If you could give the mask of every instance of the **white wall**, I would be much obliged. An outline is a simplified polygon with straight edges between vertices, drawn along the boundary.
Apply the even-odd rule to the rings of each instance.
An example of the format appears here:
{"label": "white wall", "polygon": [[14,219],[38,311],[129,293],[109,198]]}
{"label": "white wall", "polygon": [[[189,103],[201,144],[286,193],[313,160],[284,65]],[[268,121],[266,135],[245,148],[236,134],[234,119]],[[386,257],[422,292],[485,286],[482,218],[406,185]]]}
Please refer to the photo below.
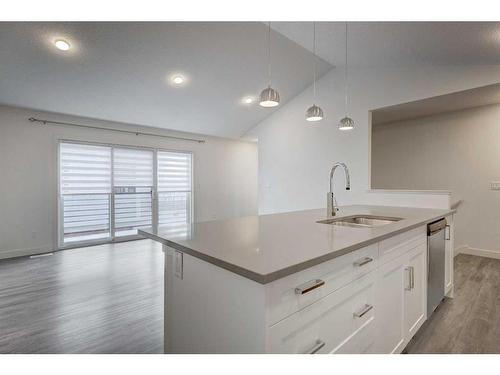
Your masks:
{"label": "white wall", "polygon": [[490,191],[490,181],[500,181],[500,105],[491,105],[437,115],[413,120],[373,126],[372,141],[372,187],[390,189],[447,189],[452,191],[452,201],[463,200],[455,220],[456,230],[455,243],[457,247],[467,246],[474,248],[500,252],[500,191]]}
{"label": "white wall", "polygon": [[343,115],[343,71],[340,67],[322,77],[318,83],[318,97],[316,101],[325,111],[326,119],[321,122],[312,124],[305,121],[305,111],[312,103],[312,92],[310,88],[289,102],[250,131],[247,135],[259,137],[259,212],[264,213],[323,207],[326,203],[329,170],[334,161],[345,161],[351,170],[351,193],[342,189],[342,175],[338,176],[336,190],[340,204],[357,202],[369,187],[369,147],[370,141],[369,110],[493,83],[500,81],[500,66],[462,67],[443,66],[439,67],[428,67],[407,67],[395,69],[350,69],[350,115],[356,122],[356,129],[349,132],[341,132],[337,130],[337,122]]}
{"label": "white wall", "polygon": [[[199,136],[208,141],[202,144],[155,137],[139,136],[106,131],[54,126],[44,126],[28,122],[28,118],[33,116],[58,121],[66,121],[100,126],[119,127],[125,129],[138,130],[137,126],[98,121],[4,106],[0,106],[0,258],[24,255],[54,250],[57,245],[56,237],[57,157],[57,145],[59,139],[67,139],[129,145],[138,145],[176,150],[188,150],[194,152],[194,200],[195,220],[202,221],[255,214],[257,210],[257,147],[255,143],[235,141],[222,138]],[[150,128],[141,130],[161,134],[180,134]]]}
{"label": "white wall", "polygon": [[451,191],[433,190],[420,190],[398,189],[391,189],[387,190],[383,189],[373,189],[367,191],[365,195],[360,195],[355,203],[371,205],[406,207],[431,208],[436,209],[448,209],[452,208],[451,195]]}

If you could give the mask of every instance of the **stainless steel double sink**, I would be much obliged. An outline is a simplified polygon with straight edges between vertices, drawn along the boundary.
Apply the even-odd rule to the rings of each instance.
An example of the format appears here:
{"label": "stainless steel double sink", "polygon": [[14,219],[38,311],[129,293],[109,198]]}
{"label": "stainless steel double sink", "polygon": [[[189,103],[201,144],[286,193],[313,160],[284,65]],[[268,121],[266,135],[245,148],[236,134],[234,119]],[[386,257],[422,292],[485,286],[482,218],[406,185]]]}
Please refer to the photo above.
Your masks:
{"label": "stainless steel double sink", "polygon": [[378,227],[386,225],[402,220],[402,218],[388,217],[369,215],[352,215],[352,216],[333,218],[317,221],[317,223],[333,225],[363,228],[369,228]]}

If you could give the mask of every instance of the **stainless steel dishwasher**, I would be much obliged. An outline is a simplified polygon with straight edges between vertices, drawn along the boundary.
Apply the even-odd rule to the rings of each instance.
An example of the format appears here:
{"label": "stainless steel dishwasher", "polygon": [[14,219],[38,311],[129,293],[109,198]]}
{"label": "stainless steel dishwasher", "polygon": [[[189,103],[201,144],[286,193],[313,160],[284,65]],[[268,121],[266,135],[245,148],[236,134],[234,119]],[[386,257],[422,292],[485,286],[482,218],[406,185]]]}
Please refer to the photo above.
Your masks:
{"label": "stainless steel dishwasher", "polygon": [[427,229],[428,239],[428,247],[427,260],[428,264],[427,271],[428,288],[427,295],[427,315],[429,318],[434,311],[441,302],[444,297],[445,281],[445,237],[446,219],[443,218],[428,225]]}

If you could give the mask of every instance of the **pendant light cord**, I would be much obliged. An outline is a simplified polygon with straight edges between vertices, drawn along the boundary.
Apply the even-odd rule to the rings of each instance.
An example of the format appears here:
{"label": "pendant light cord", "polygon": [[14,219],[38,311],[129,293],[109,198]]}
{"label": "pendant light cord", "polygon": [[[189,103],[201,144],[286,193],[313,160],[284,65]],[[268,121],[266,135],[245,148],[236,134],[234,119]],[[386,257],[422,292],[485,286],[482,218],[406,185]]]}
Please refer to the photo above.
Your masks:
{"label": "pendant light cord", "polygon": [[345,24],[345,73],[344,77],[345,95],[345,109],[344,107],[345,112],[345,116],[347,116],[348,96],[348,36],[347,38],[348,32],[348,25],[346,21]]}
{"label": "pendant light cord", "polygon": [[268,33],[267,37],[268,51],[268,83],[270,87],[271,85],[271,23],[269,20],[268,25]]}
{"label": "pendant light cord", "polygon": [[313,101],[317,100],[316,99],[316,24],[317,23],[313,22],[313,69]]}

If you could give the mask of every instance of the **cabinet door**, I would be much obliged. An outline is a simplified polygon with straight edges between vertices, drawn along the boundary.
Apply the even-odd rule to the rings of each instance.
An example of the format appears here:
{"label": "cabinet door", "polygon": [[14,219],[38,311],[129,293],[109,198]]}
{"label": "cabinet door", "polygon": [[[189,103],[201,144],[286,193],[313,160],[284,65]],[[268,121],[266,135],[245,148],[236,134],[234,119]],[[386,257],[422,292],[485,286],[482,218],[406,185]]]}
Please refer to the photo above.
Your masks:
{"label": "cabinet door", "polygon": [[405,340],[403,320],[404,314],[404,288],[405,262],[407,255],[405,254],[394,259],[380,267],[378,271],[376,288],[378,309],[377,312],[377,335],[375,347],[375,352],[383,354],[394,353],[400,353],[404,347]]}
{"label": "cabinet door", "polygon": [[426,245],[421,245],[408,253],[406,264],[404,268],[405,274],[405,280],[404,284],[405,294],[405,341],[408,342],[418,330],[426,319],[427,303],[427,262],[426,258],[427,254],[427,249]]}

